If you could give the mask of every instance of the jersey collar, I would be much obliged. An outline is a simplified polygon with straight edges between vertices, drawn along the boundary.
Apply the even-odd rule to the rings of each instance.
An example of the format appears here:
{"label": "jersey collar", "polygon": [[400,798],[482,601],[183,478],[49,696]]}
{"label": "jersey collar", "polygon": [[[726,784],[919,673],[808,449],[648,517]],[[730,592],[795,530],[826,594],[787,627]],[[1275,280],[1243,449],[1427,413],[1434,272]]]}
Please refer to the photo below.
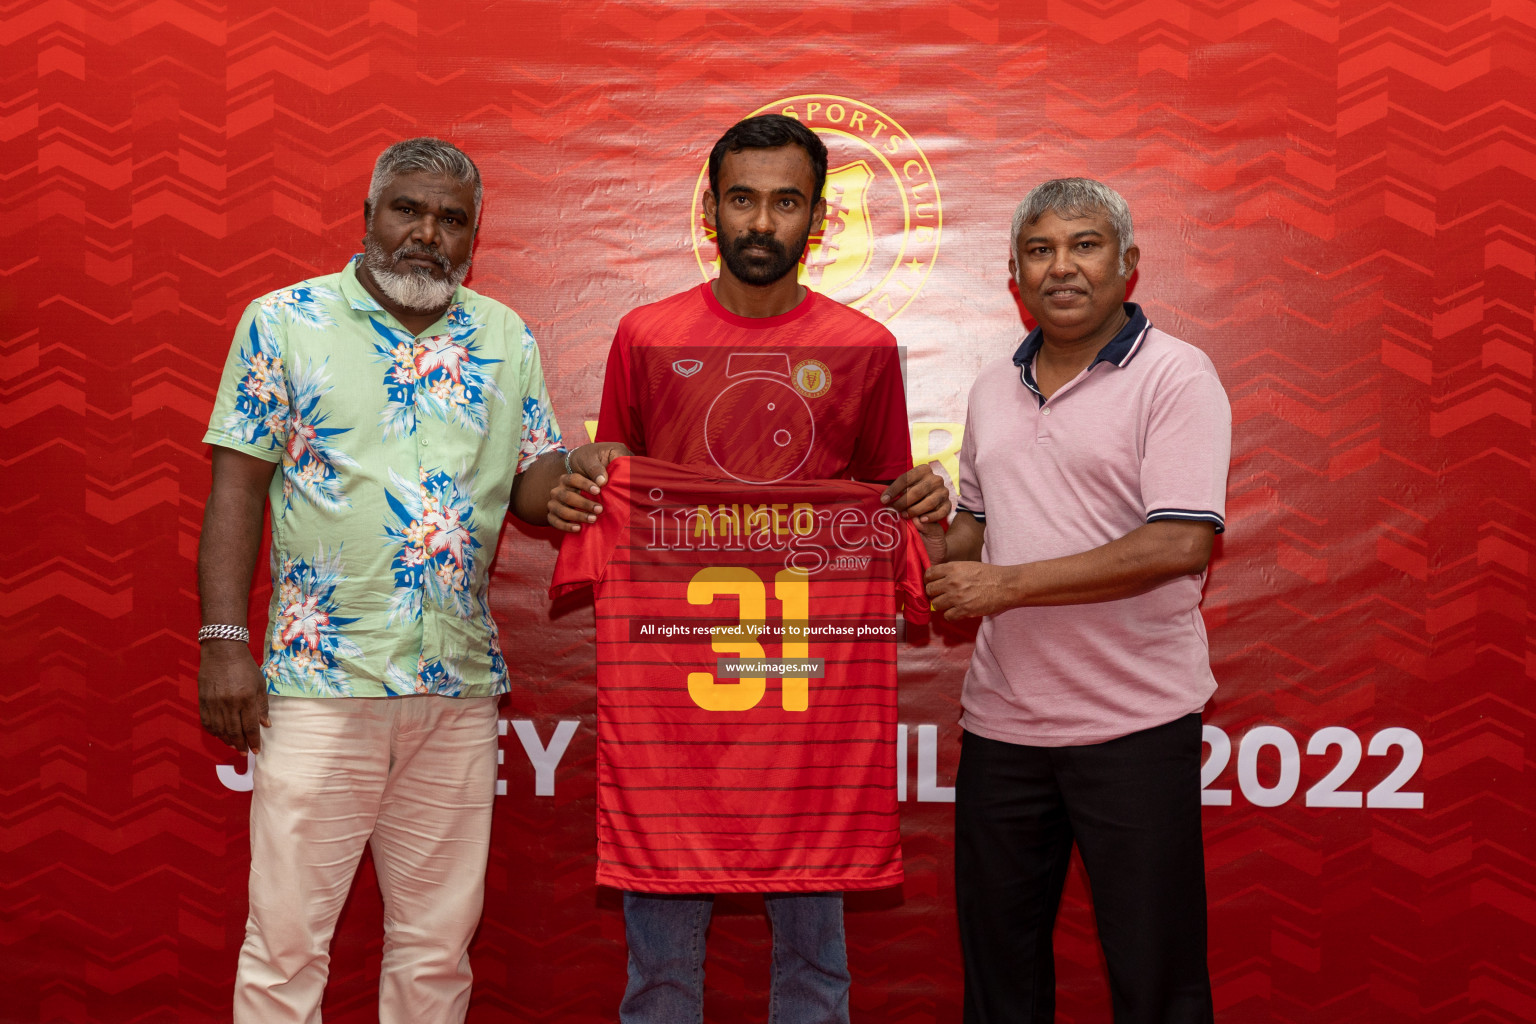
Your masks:
{"label": "jersey collar", "polygon": [[781,326],[798,319],[810,312],[819,300],[818,293],[807,286],[805,296],[796,306],[785,312],[775,316],[758,318],[741,316],[732,312],[722,305],[713,292],[710,282],[706,281],[700,287],[700,292],[707,306],[716,317],[734,326],[755,330],[770,329]]}

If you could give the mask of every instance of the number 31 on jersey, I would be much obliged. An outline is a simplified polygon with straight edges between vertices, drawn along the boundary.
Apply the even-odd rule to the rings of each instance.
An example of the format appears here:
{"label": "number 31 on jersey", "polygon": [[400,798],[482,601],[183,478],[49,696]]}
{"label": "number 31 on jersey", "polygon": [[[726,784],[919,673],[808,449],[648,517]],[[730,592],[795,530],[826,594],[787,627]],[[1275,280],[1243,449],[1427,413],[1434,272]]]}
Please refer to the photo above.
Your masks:
{"label": "number 31 on jersey", "polygon": [[[734,596],[738,603],[738,626],[715,627],[711,650],[718,655],[751,660],[766,658],[762,645],[749,637],[766,623],[766,586],[756,572],[744,567],[710,567],[695,573],[687,587],[687,602],[701,606],[713,604],[717,597]],[[766,676],[748,676],[722,683],[710,672],[690,672],[686,681],[692,701],[705,710],[735,712],[748,710],[758,705],[766,693]],[[782,644],[782,659],[807,659],[808,643],[802,636],[809,619],[809,585],[806,573],[785,569],[774,574],[774,598],[781,603],[783,625],[797,627],[803,632],[800,641],[789,637],[787,627]],[[807,711],[809,677],[783,677],[782,682],[782,704],[785,711]]]}

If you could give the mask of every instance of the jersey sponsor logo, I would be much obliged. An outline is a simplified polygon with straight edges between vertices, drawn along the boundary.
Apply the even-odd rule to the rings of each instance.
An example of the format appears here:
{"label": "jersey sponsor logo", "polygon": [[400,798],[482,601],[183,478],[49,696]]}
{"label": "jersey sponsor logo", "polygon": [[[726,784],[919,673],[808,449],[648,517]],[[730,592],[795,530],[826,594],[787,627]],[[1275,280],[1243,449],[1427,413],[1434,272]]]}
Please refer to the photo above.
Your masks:
{"label": "jersey sponsor logo", "polygon": [[672,362],[672,369],[681,376],[685,378],[691,377],[700,371],[703,366],[703,361],[696,359],[683,359]]}
{"label": "jersey sponsor logo", "polygon": [[[889,115],[856,99],[829,94],[802,94],[769,103],[749,114],[779,113],[794,117],[816,132],[829,149],[828,173],[823,195],[827,202],[826,222],[820,231],[813,233],[799,272],[800,283],[885,323],[895,317],[911,303],[926,282],[939,249],[942,223],[940,192],[931,165],[914,137]],[[693,199],[692,232],[695,254],[706,281],[719,276],[715,232],[703,221],[702,196],[708,185],[707,160],[700,172]]]}
{"label": "jersey sponsor logo", "polygon": [[826,365],[819,360],[807,359],[797,364],[792,371],[791,379],[796,389],[804,396],[810,398],[818,397],[826,392],[830,387],[830,374]]}

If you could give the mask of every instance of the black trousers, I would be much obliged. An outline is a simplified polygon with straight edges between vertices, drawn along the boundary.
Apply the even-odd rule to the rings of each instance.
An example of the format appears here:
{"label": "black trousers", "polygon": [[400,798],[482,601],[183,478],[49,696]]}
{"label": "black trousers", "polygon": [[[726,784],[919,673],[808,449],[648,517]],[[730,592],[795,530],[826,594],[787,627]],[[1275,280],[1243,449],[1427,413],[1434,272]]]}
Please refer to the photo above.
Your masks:
{"label": "black trousers", "polygon": [[1199,792],[1201,721],[1196,713],[1166,724],[1100,744],[1070,747],[1030,747],[964,734],[956,785],[956,889],[965,978],[964,1017],[966,1024],[1047,1024],[1055,1019],[1055,980],[1052,932],[1074,841],[1086,868],[1100,941],[1106,958],[1115,1024],[1210,1024],[1213,1014],[1206,950],[1206,900]]}

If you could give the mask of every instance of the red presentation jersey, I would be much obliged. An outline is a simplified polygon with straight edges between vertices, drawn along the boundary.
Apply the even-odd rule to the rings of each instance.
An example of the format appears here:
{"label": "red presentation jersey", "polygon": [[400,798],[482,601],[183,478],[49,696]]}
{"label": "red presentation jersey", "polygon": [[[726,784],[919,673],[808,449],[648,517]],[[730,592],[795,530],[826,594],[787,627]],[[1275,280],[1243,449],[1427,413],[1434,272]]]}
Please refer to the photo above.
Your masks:
{"label": "red presentation jersey", "polygon": [[707,283],[628,313],[620,323],[608,359],[596,440],[624,442],[633,453],[684,464],[709,466],[730,478],[755,485],[791,479],[892,480],[911,467],[907,415],[898,349],[891,332],[867,316],[811,290],[797,307],[776,317],[744,318],[723,308]]}
{"label": "red presentation jersey", "polygon": [[902,879],[895,774],[897,616],[927,620],[922,575],[928,563],[915,528],[880,503],[878,485],[824,480],[748,487],[721,474],[640,457],[612,462],[598,521],[563,541],[550,590],[554,595],[592,583],[596,598],[598,702],[598,883],[653,893],[856,890],[893,886]]}

